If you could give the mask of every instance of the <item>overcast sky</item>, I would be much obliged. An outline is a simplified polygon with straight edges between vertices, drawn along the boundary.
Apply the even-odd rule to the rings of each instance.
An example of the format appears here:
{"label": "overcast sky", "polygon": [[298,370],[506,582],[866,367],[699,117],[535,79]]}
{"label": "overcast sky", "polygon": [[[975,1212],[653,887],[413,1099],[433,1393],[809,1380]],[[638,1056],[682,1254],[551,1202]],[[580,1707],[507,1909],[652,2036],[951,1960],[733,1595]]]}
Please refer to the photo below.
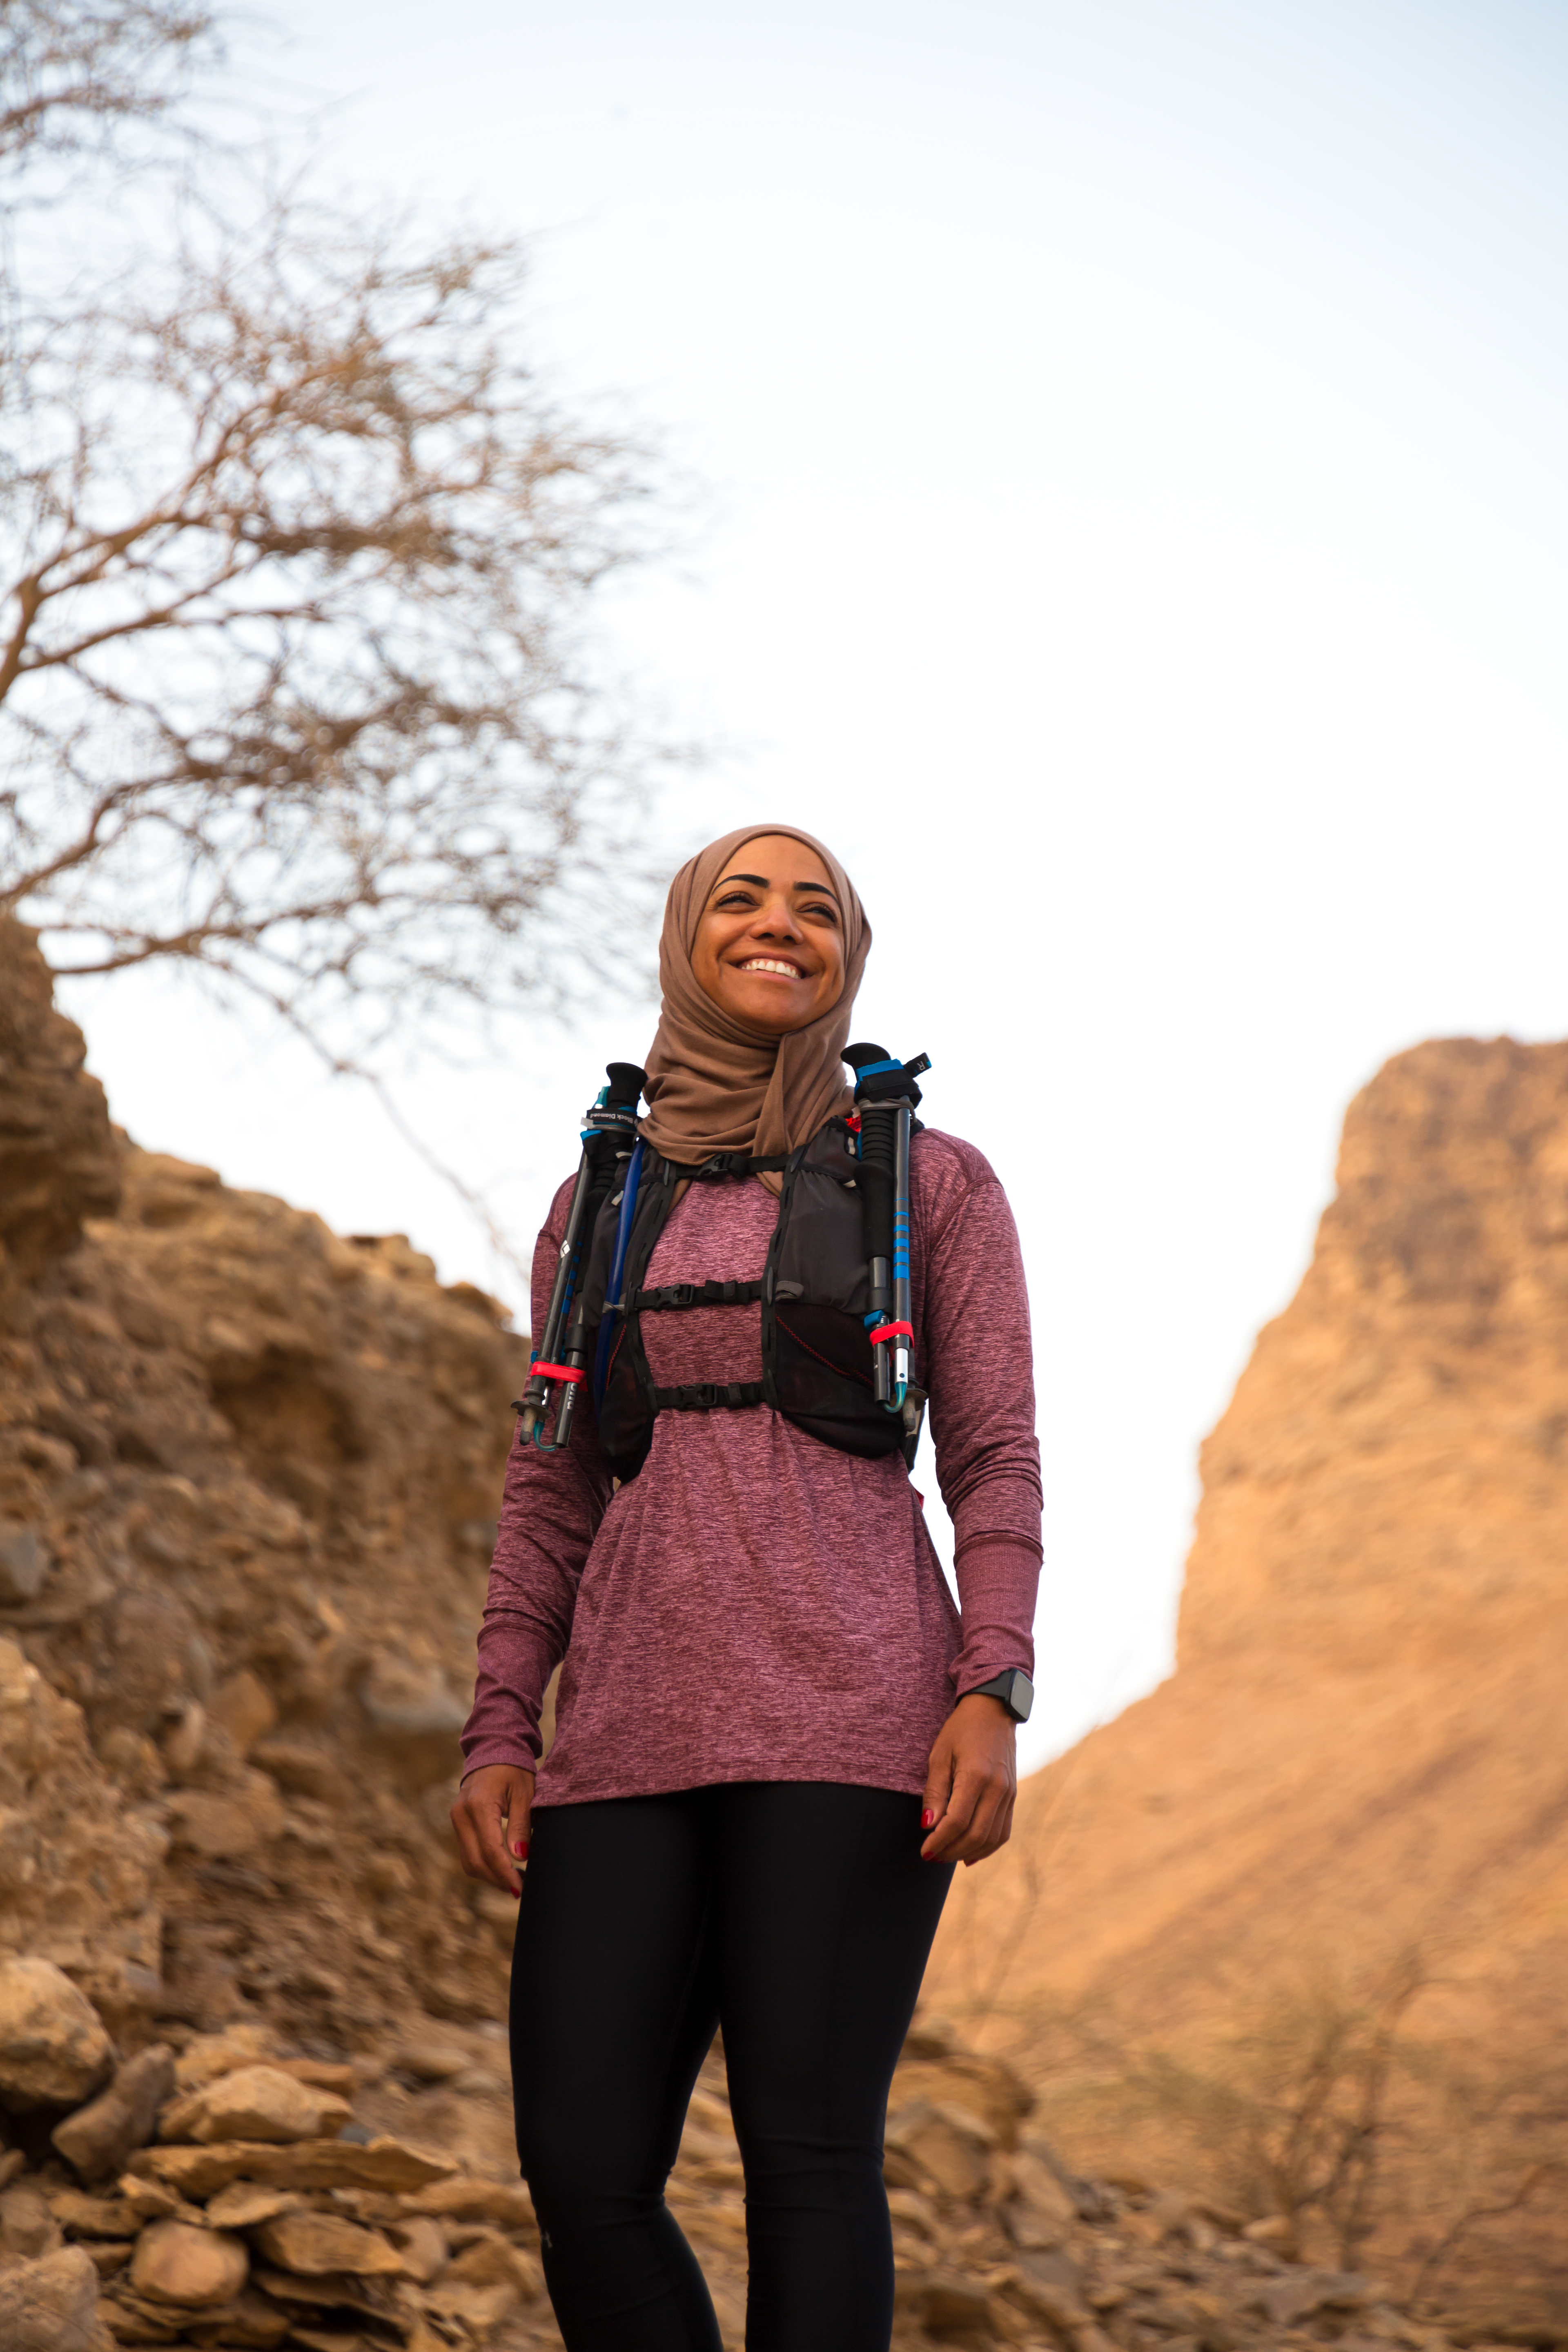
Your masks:
{"label": "overcast sky", "polygon": [[[1506,0],[311,0],[286,62],[300,87],[332,97],[331,168],[364,187],[537,236],[537,348],[564,389],[611,394],[706,486],[699,535],[681,563],[617,599],[615,660],[663,719],[719,747],[664,814],[679,848],[751,818],[795,820],[828,837],[857,877],[879,937],[857,1026],[906,1055],[929,1050],[928,1115],[988,1151],[1014,1197],[1032,1279],[1047,1503],[1035,1761],[1167,1671],[1201,1438],[1307,1261],[1346,1101],[1388,1055],[1433,1034],[1557,1037],[1568,1030],[1563,918],[1568,235],[1568,15]],[[119,1115],[138,1135],[362,1230],[406,1230],[441,1267],[510,1289],[460,1211],[363,1103],[150,975],[70,992]],[[531,1236],[606,1057],[643,1054],[652,1019],[637,1008],[519,1041],[501,1065],[410,1077],[407,1114]]]}

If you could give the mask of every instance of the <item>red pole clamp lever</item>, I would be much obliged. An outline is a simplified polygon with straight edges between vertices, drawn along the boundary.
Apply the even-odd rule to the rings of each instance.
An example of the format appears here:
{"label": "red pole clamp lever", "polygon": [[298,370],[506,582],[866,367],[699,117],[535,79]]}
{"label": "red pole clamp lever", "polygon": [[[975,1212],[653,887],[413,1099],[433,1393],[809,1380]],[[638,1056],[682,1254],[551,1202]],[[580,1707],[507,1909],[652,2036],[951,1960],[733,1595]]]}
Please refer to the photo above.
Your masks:
{"label": "red pole clamp lever", "polygon": [[908,1322],[898,1321],[881,1324],[869,1333],[870,1342],[874,1345],[902,1336],[913,1339],[913,1326]]}
{"label": "red pole clamp lever", "polygon": [[584,1369],[543,1362],[536,1362],[529,1368],[531,1374],[574,1384],[583,1381],[586,1376]]}

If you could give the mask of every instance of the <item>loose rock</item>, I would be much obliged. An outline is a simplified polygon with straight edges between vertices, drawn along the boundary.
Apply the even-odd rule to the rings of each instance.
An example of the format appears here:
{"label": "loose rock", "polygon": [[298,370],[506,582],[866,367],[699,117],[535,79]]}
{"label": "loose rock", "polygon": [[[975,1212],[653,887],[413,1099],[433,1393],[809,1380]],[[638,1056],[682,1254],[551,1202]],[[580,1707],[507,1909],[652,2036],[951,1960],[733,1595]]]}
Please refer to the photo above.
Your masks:
{"label": "loose rock", "polygon": [[106,2091],[63,2121],[52,2134],[53,2144],[84,2181],[96,2181],[121,2171],[132,2152],[151,2140],[159,2110],[174,2093],[175,2077],[173,2052],[159,2043],[138,2053],[119,2069]]}
{"label": "loose rock", "polygon": [[268,2065],[251,2065],[226,2074],[170,2109],[161,2126],[162,2137],[171,2140],[188,2139],[199,2145],[238,2141],[289,2145],[333,2133],[348,2121],[352,2111],[344,2099]]}
{"label": "loose rock", "polygon": [[113,2055],[109,2037],[96,2011],[62,1970],[46,1959],[26,1957],[0,1961],[0,2104],[16,2113],[42,2105],[76,2106],[98,2089],[109,2073]]}
{"label": "loose rock", "polygon": [[336,2273],[363,2277],[402,2275],[404,2265],[400,2254],[380,2233],[331,2214],[295,2212],[265,2222],[257,2230],[255,2242],[260,2252],[284,2271],[308,2277]]}
{"label": "loose rock", "polygon": [[99,2275],[91,2261],[80,2247],[69,2247],[0,2272],[0,2342],[7,2352],[100,2352],[104,2341],[98,2319]]}
{"label": "loose rock", "polygon": [[174,2221],[153,2223],[138,2240],[131,2269],[131,2284],[136,2293],[153,2302],[188,2309],[231,2303],[246,2283],[249,2261],[244,2242],[235,2237]]}

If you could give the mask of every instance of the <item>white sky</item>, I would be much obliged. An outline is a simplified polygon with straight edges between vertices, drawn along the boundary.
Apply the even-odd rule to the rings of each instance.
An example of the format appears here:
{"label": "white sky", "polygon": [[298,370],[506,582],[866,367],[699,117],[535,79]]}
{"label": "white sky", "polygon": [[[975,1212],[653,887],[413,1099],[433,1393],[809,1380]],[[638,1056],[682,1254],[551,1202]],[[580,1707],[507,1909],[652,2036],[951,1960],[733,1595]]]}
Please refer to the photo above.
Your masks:
{"label": "white sky", "polygon": [[[1259,1322],[1286,1303],[1307,1259],[1345,1102],[1387,1055],[1430,1034],[1560,1035],[1568,1024],[1563,930],[1568,201],[1568,16],[1510,0],[317,0],[288,10],[300,82],[349,100],[332,121],[333,168],[366,186],[539,236],[539,348],[564,385],[617,392],[711,490],[697,554],[616,601],[616,656],[673,724],[725,747],[666,816],[682,848],[752,816],[796,820],[830,838],[857,877],[879,935],[858,1027],[905,1053],[930,1051],[929,1115],[986,1149],[1014,1197],[1032,1276],[1047,1498],[1035,1762],[1166,1672],[1201,1436],[1222,1409]],[[365,1103],[152,975],[70,991],[119,1116],[139,1136],[363,1230],[406,1230],[441,1265],[515,1293],[458,1210]],[[504,1067],[422,1074],[404,1089],[410,1117],[530,1234],[573,1154],[572,1124],[610,1054],[641,1057],[652,1023],[637,1010],[522,1042]]]}

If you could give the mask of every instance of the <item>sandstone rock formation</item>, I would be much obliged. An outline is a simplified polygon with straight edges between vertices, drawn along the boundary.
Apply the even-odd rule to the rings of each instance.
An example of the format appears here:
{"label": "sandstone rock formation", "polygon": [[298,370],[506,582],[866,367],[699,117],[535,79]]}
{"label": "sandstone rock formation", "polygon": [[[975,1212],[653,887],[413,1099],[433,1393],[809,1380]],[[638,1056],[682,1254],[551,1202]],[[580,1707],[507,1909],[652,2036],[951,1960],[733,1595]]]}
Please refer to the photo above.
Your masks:
{"label": "sandstone rock formation", "polygon": [[[1269,1987],[1287,1988],[1314,1969],[1364,1986],[1413,1950],[1431,1982],[1405,2011],[1406,2043],[1427,2072],[1463,2062],[1476,2095],[1529,2077],[1535,2107],[1499,2178],[1518,2184],[1532,2147],[1548,2166],[1521,2210],[1470,2230],[1463,2242],[1477,2319],[1523,2340],[1568,2339],[1568,2229],[1552,2170],[1568,2117],[1560,2057],[1568,2010],[1568,1763],[1562,1745],[1568,1643],[1568,1047],[1457,1042],[1421,1045],[1389,1063],[1350,1108],[1334,1199],[1298,1297],[1262,1334],[1230,1407],[1203,1451],[1204,1490],[1183,1603],[1175,1676],[1026,1786],[1013,1850],[956,1889],[935,1967],[936,1997],[1016,2053],[1059,2126],[1071,2110],[1086,2158],[1126,2139],[1104,2053],[1155,2038],[1193,2058]],[[1445,2121],[1430,2107],[1404,2221],[1373,2246],[1414,2263],[1468,2199],[1485,2202],[1458,2105]],[[1409,2175],[1415,2158],[1391,2136],[1388,2163]],[[1085,2095],[1098,2065],[1103,2100]]]}
{"label": "sandstone rock formation", "polygon": [[434,2013],[488,2014],[501,1995],[509,1927],[455,1867],[445,1817],[510,1413],[526,1349],[500,1307],[468,1285],[444,1288],[401,1236],[341,1240],[314,1217],[117,1139],[28,934],[0,927],[0,1950],[54,1964],[97,2000],[114,2031],[151,2038],[170,2020],[202,2025],[263,2010],[353,2045],[414,2000]]}

